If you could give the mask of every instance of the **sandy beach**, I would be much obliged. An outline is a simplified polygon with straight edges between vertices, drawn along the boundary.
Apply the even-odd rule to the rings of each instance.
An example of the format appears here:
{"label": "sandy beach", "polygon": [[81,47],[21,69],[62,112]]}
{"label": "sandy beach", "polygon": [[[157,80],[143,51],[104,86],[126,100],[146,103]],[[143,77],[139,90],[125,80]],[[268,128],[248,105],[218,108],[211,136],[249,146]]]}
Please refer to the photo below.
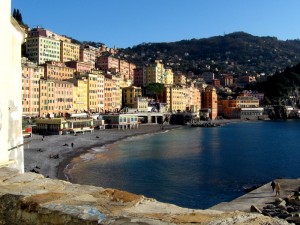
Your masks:
{"label": "sandy beach", "polygon": [[120,130],[116,129],[96,130],[93,133],[87,132],[83,134],[72,135],[74,134],[60,135],[54,135],[44,136],[35,134],[31,137],[24,139],[24,162],[25,172],[30,172],[28,171],[39,173],[47,177],[56,179],[56,178],[65,180],[66,178],[63,172],[65,168],[69,163],[71,159],[84,153],[92,147],[98,147],[132,136],[141,135],[149,133],[163,132],[165,130],[180,128],[181,126],[164,125],[164,130],[161,129],[161,125],[141,125],[136,129],[132,129]]}

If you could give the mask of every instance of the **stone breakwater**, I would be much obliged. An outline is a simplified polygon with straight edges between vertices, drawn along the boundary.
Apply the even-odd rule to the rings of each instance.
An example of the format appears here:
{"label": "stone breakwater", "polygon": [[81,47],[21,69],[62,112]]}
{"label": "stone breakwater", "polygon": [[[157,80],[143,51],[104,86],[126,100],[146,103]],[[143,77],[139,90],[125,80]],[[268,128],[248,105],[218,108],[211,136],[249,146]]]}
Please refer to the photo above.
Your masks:
{"label": "stone breakwater", "polygon": [[286,225],[290,224],[283,220],[262,215],[257,213],[249,213],[236,211],[228,212],[212,210],[198,210],[182,208],[171,204],[162,203],[155,200],[123,191],[85,185],[77,185],[61,180],[46,178],[40,174],[30,172],[28,173],[20,174],[15,170],[8,168],[0,168],[0,224],[19,225],[38,225],[42,224],[55,225],[63,225],[70,224],[83,225],[112,224],[116,225],[123,224],[163,225],[168,224],[182,224],[229,225],[233,224],[246,225],[270,224],[275,225]]}
{"label": "stone breakwater", "polygon": [[280,198],[279,197],[275,199],[272,203],[265,206],[261,209],[258,208],[254,206],[251,207],[251,211],[260,213],[267,216],[276,217],[284,219],[288,221],[289,222],[294,223],[298,225],[300,225],[300,187],[299,187],[295,189],[293,194],[291,195]]}

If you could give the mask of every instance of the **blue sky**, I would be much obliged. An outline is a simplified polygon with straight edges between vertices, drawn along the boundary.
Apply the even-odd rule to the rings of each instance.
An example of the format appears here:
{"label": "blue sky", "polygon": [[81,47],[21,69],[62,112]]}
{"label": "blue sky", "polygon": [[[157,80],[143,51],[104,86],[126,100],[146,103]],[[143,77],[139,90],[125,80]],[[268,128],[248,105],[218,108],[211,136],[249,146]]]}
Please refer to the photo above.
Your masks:
{"label": "blue sky", "polygon": [[130,47],[145,42],[171,42],[185,39],[202,38],[226,34],[237,31],[242,31],[259,36],[273,36],[283,40],[300,38],[300,0],[48,0],[12,0],[12,10],[15,8],[21,10],[23,21],[31,27],[41,26],[56,33],[70,36],[81,41],[86,40],[91,41],[102,42],[109,47]]}

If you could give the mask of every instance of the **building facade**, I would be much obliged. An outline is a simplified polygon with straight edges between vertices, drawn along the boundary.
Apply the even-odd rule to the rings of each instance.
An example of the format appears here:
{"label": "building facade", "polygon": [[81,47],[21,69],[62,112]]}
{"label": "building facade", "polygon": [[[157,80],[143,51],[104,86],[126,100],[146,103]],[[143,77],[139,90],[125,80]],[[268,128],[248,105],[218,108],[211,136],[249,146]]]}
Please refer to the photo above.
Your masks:
{"label": "building facade", "polygon": [[60,61],[60,39],[59,41],[57,35],[52,32],[49,31],[42,28],[34,28],[29,32],[26,43],[26,53],[31,61],[41,64],[45,63],[47,61]]}
{"label": "building facade", "polygon": [[71,61],[79,61],[80,55],[80,45],[72,43],[71,44],[71,40],[60,41],[60,61],[64,62]]}
{"label": "building facade", "polygon": [[142,91],[141,87],[140,87],[130,86],[132,87],[127,87],[122,89],[122,93],[123,97],[122,96],[123,102],[123,106],[131,108],[136,108],[137,106],[138,97],[142,97]]}
{"label": "building facade", "polygon": [[211,120],[215,120],[217,118],[218,114],[218,99],[217,95],[216,90],[215,88],[211,86],[207,86],[204,91],[203,96],[203,105],[202,109],[207,110],[208,114],[209,112],[209,117]]}
{"label": "building facade", "polygon": [[48,61],[44,64],[45,72],[45,79],[64,80],[68,79],[73,78],[75,73],[76,69],[68,67],[67,67],[65,63],[62,62]]}
{"label": "building facade", "polygon": [[26,58],[22,58],[22,100],[23,116],[34,117],[40,116],[39,115],[40,94],[39,87],[39,79],[44,76],[44,67],[39,66],[35,63],[29,62]]}
{"label": "building facade", "polygon": [[151,64],[149,64],[143,67],[143,86],[147,86],[148,84],[155,83],[159,83],[163,84],[165,80],[164,76],[165,70],[164,65],[160,60],[156,60],[155,63]]}
{"label": "building facade", "polygon": [[1,37],[0,48],[3,54],[0,57],[0,73],[2,85],[0,91],[1,96],[0,103],[0,167],[7,166],[17,169],[20,173],[24,172],[24,154],[23,147],[22,124],[22,102],[21,98],[22,92],[22,81],[21,76],[22,72],[21,63],[21,45],[24,38],[24,34],[17,22],[11,16],[11,0],[6,1],[2,1],[0,9],[0,29]]}

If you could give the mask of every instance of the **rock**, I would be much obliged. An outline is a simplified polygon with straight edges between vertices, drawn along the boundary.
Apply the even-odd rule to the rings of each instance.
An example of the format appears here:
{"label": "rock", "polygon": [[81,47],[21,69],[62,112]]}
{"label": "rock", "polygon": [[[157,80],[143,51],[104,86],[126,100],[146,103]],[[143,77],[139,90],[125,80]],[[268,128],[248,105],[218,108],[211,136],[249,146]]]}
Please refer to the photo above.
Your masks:
{"label": "rock", "polygon": [[284,200],[280,202],[277,207],[282,210],[285,210],[286,208],[286,200],[285,202]]}
{"label": "rock", "polygon": [[283,201],[285,201],[281,198],[276,198],[274,204],[275,202],[276,207],[277,206]]}
{"label": "rock", "polygon": [[300,224],[300,217],[287,217],[286,220],[287,221],[290,223]]}
{"label": "rock", "polygon": [[295,197],[300,196],[300,191],[295,191],[294,194],[294,196],[297,196]]}
{"label": "rock", "polygon": [[290,212],[295,212],[296,211],[294,207],[293,206],[289,206],[287,207],[286,208],[287,212],[292,213]]}
{"label": "rock", "polygon": [[300,206],[300,200],[294,199],[290,199],[289,204],[293,205]]}
{"label": "rock", "polygon": [[254,212],[262,214],[262,212],[259,208],[254,205],[251,205],[250,210],[250,212]]}

